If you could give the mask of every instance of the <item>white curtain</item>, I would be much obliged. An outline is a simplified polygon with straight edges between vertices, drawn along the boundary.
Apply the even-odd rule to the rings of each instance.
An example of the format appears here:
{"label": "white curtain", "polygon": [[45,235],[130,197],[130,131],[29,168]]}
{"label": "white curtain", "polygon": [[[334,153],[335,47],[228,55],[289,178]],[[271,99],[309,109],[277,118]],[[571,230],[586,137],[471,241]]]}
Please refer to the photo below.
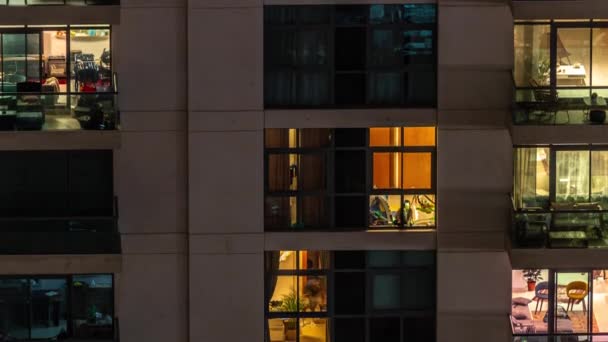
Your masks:
{"label": "white curtain", "polygon": [[589,178],[590,164],[590,151],[556,151],[556,201],[561,202],[582,202],[589,201],[589,188],[590,182]]}

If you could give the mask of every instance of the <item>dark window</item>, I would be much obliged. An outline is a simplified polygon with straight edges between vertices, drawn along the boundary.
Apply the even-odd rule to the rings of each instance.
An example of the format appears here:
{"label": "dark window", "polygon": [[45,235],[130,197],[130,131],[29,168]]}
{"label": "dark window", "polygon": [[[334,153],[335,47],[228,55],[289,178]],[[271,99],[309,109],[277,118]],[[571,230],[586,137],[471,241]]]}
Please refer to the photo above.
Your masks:
{"label": "dark window", "polygon": [[[305,342],[313,335],[319,342],[388,342],[435,342],[435,252],[422,251],[273,251],[265,253],[266,337],[267,342],[282,340]],[[422,287],[433,296],[423,295],[416,299],[417,306],[408,305],[407,297],[417,297]],[[417,288],[406,285],[420,282]],[[380,289],[376,288],[376,283],[383,283]],[[295,327],[300,327],[298,335]]]}
{"label": "dark window", "polygon": [[435,223],[434,157],[435,145],[435,127],[393,127],[387,128],[285,129],[265,129],[265,227],[270,230],[301,229],[313,229],[360,230],[369,227],[379,228],[394,227],[433,227]]}
{"label": "dark window", "polygon": [[265,6],[265,104],[267,108],[296,107],[341,108],[373,106],[377,107],[434,106],[436,99],[436,6],[432,4],[404,4],[400,5],[361,5]]}
{"label": "dark window", "polygon": [[70,338],[95,339],[112,339],[114,335],[114,288],[112,275],[96,275],[50,276],[4,277],[0,278],[0,301],[2,305],[2,332],[7,334],[10,340],[50,340]]}

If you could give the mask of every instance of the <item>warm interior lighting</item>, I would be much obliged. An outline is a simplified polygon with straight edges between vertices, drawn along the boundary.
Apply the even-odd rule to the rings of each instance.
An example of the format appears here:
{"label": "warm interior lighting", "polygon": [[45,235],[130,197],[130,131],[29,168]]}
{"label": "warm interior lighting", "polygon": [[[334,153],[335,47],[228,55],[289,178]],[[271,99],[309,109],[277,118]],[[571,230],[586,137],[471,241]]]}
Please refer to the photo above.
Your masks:
{"label": "warm interior lighting", "polygon": [[404,165],[403,172],[403,188],[410,189],[431,189],[431,171],[432,173],[431,153],[403,153],[403,161]]}
{"label": "warm interior lighting", "polygon": [[435,146],[436,132],[434,127],[404,127],[404,146]]}

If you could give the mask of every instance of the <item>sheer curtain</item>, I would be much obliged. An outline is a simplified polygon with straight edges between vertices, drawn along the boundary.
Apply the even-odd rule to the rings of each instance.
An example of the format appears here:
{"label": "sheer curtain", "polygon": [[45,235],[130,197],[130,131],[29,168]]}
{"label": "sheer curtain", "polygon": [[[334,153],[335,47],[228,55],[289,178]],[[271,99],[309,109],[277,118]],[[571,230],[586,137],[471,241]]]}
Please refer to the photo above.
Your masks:
{"label": "sheer curtain", "polygon": [[515,161],[514,197],[516,208],[525,208],[525,201],[535,197],[536,193],[536,162],[537,148],[520,148],[516,150]]}
{"label": "sheer curtain", "polygon": [[556,202],[568,202],[572,203],[589,201],[589,189],[590,181],[589,177],[590,165],[590,151],[556,151]]}

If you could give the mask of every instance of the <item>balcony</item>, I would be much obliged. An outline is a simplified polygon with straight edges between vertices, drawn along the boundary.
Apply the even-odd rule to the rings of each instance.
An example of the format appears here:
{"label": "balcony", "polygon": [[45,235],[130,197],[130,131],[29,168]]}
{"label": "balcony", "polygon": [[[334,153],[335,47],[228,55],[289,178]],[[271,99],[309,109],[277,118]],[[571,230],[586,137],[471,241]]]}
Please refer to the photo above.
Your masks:
{"label": "balcony", "polygon": [[84,93],[71,93],[61,92],[53,93],[31,92],[5,92],[0,95],[0,131],[29,130],[55,131],[60,130],[114,130],[118,128],[119,122],[119,112],[117,106],[117,98],[118,92]]}
{"label": "balcony", "polygon": [[522,210],[515,210],[513,215],[512,242],[514,248],[608,248],[608,211],[596,209],[576,209],[575,205],[573,210],[563,210],[559,211],[551,210],[526,211]]}
{"label": "balcony", "polygon": [[115,198],[113,212],[99,216],[59,216],[37,217],[0,217],[0,238],[3,242],[0,247],[0,254],[26,255],[31,254],[121,254],[121,243],[118,225],[117,200]]}
{"label": "balcony", "polygon": [[606,112],[608,108],[608,65],[606,57],[608,53],[608,46],[602,38],[608,31],[608,22],[593,20],[534,20],[516,22],[514,28],[514,83],[515,89],[513,119],[514,125],[583,125],[588,124],[601,125],[606,123]]}
{"label": "balcony", "polygon": [[62,5],[86,6],[97,5],[119,5],[121,0],[0,0],[0,6],[39,6]]}

